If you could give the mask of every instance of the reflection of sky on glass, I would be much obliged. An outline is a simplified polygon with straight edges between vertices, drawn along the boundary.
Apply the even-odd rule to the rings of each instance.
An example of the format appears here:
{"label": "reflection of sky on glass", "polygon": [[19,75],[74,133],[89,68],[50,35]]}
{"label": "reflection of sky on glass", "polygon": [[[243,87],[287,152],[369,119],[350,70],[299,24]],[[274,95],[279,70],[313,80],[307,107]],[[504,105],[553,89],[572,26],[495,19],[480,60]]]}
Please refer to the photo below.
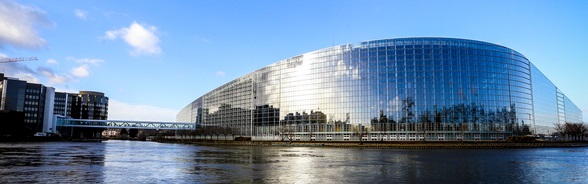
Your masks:
{"label": "reflection of sky on glass", "polygon": [[[286,60],[278,63],[282,68],[280,82],[265,87],[265,95],[269,95],[269,99],[279,99],[281,110],[280,114],[284,115],[288,113],[318,111],[320,111],[328,115],[334,120],[345,120],[346,113],[353,112],[349,107],[351,93],[345,85],[349,85],[350,81],[357,80],[360,78],[357,67],[348,66],[345,57],[350,58],[349,53],[350,45],[342,45],[342,46],[330,48],[309,53]],[[283,95],[280,97],[276,97],[281,87]],[[257,100],[255,104],[265,104],[266,102]],[[265,68],[274,68],[272,65]],[[267,101],[271,103],[276,101]]]}
{"label": "reflection of sky on glass", "polygon": [[[400,39],[379,40],[364,42],[357,46],[341,45],[311,52],[283,60],[260,69],[228,83],[206,94],[203,98],[203,106],[207,109],[212,121],[235,122],[248,123],[252,108],[257,109],[254,113],[279,111],[278,118],[263,122],[270,126],[278,123],[286,117],[299,118],[306,114],[319,111],[328,118],[327,122],[345,122],[349,118],[348,123],[369,125],[378,119],[382,113],[388,120],[403,123],[431,123],[431,119],[437,122],[452,124],[462,123],[475,125],[469,126],[474,131],[477,122],[486,127],[513,130],[523,124],[532,126],[537,119],[537,125],[549,125],[554,123],[552,114],[558,114],[558,121],[580,119],[580,112],[569,99],[561,94],[556,103],[563,104],[558,110],[548,98],[554,99],[556,87],[543,76],[533,74],[538,72],[523,55],[513,50],[494,44],[470,40],[441,38],[408,38]],[[531,76],[538,82],[531,83]],[[533,117],[534,105],[537,114]],[[258,117],[275,116],[264,114]],[[552,119],[539,118],[548,116]]]}

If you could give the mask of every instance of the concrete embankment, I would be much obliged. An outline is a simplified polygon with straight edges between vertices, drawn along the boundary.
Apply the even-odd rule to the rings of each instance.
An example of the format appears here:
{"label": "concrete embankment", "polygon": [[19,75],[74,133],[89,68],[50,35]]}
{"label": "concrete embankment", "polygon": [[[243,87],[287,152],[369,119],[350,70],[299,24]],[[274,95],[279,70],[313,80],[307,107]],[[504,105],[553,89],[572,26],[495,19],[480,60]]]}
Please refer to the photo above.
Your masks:
{"label": "concrete embankment", "polygon": [[498,142],[476,141],[442,142],[427,142],[423,141],[415,142],[330,142],[308,141],[283,142],[277,141],[225,141],[203,140],[192,140],[170,139],[162,139],[156,141],[167,143],[177,143],[192,144],[206,146],[250,146],[295,147],[317,147],[340,148],[371,148],[394,149],[493,149],[516,148],[538,148],[561,147],[584,147],[588,146],[588,142]]}

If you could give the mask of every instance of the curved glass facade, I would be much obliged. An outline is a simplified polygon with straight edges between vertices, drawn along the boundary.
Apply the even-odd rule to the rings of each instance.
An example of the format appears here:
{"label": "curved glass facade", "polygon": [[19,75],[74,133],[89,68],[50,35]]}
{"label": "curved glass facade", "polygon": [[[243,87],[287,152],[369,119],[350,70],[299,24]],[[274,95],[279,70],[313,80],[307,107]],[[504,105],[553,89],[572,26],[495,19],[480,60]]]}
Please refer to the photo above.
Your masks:
{"label": "curved glass facade", "polygon": [[[441,38],[403,38],[362,42],[356,46],[349,44],[322,49],[277,62],[241,77],[215,89],[187,105],[177,116],[177,121],[193,122],[201,126],[225,126],[237,128],[241,134],[260,140],[274,140],[284,133],[285,127],[299,140],[356,140],[361,137],[352,137],[354,132],[362,132],[362,139],[377,140],[499,140],[514,134],[534,133],[535,119],[540,117],[534,114],[534,102],[554,106],[540,109],[559,116],[579,118],[575,115],[566,115],[566,111],[578,113],[581,121],[581,111],[564,96],[562,103],[568,104],[563,112],[557,106],[557,88],[553,87],[553,91],[547,91],[552,84],[535,85],[532,80],[534,67],[523,55],[509,48],[489,43],[463,39]],[[540,94],[550,95],[537,100],[533,97],[535,88],[543,90]]]}

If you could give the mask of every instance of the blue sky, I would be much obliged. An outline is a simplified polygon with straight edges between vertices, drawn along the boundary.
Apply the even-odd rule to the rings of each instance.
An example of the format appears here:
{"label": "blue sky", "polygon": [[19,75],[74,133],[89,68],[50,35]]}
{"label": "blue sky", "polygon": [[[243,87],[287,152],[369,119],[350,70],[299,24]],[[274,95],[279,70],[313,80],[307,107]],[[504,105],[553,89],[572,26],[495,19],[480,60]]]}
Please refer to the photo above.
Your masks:
{"label": "blue sky", "polygon": [[0,70],[10,76],[55,87],[59,91],[91,90],[104,92],[110,98],[109,119],[122,119],[175,121],[175,114],[191,101],[222,84],[267,65],[296,55],[336,45],[377,39],[426,36],[463,38],[491,42],[517,50],[530,60],[584,112],[584,121],[588,123],[588,100],[585,96],[588,89],[588,46],[588,1],[359,1],[316,1],[312,0],[292,1],[131,1],[86,1],[0,0],[0,57],[36,56],[40,60],[0,65]]}

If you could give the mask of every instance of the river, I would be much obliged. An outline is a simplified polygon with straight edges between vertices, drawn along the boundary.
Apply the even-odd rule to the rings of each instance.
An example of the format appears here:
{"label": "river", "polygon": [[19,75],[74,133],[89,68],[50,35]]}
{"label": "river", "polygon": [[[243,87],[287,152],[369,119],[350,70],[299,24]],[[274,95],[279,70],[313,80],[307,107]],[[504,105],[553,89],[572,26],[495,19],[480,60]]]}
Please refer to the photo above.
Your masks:
{"label": "river", "polygon": [[349,148],[293,147],[274,147],[218,146],[214,147],[151,142],[110,140],[101,143],[73,142],[17,143],[0,143],[0,183],[188,183],[588,183],[588,148],[487,149],[371,149]]}

